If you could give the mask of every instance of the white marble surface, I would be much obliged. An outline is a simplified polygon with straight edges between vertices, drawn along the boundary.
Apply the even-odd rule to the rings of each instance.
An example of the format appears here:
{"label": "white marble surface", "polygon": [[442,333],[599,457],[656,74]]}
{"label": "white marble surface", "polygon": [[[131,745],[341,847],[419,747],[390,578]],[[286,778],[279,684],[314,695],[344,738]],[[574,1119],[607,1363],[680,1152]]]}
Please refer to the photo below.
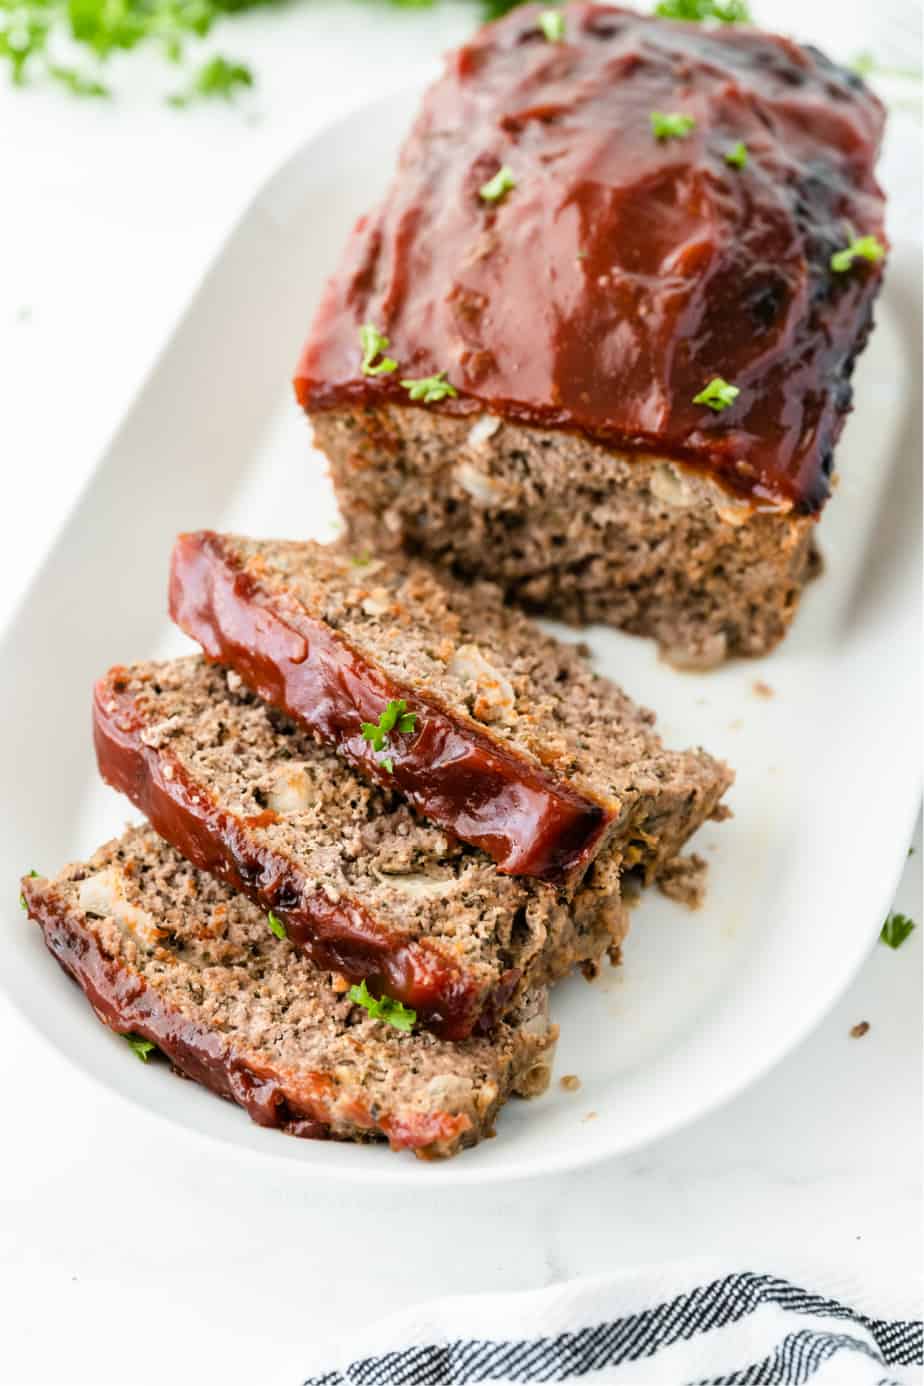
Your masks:
{"label": "white marble surface", "polygon": [[[5,1104],[0,1157],[0,1379],[4,1386],[152,1386],[159,1383],[296,1384],[328,1341],[348,1332],[351,1321],[441,1293],[539,1285],[564,1276],[712,1252],[739,1266],[787,1269],[796,1253],[812,1253],[856,1279],[873,1311],[913,1313],[921,1211],[921,930],[898,953],[877,945],[849,993],[802,1047],[750,1092],[707,1120],[634,1156],[564,1178],[461,1194],[376,1196],[228,1161],[99,1090],[43,1047],[0,999],[0,1082]],[[231,25],[216,46],[253,58],[264,81],[247,115],[221,109],[175,114],[158,105],[159,66],[125,63],[118,72],[125,95],[117,107],[74,104],[57,94],[0,92],[5,174],[0,236],[0,377],[3,381],[3,544],[0,548],[0,622],[21,593],[229,223],[255,185],[310,128],[407,77],[470,27],[470,8],[452,3],[433,15],[318,2]],[[904,56],[889,19],[897,4],[799,5],[777,0],[771,21],[827,43],[840,57],[868,47],[893,60]],[[915,117],[902,112],[886,156],[888,177],[907,192],[899,211],[907,234],[919,170]],[[921,917],[921,826],[896,905]],[[871,1023],[864,1039],[848,1035],[860,1019]],[[12,811],[23,785],[5,786]]]}

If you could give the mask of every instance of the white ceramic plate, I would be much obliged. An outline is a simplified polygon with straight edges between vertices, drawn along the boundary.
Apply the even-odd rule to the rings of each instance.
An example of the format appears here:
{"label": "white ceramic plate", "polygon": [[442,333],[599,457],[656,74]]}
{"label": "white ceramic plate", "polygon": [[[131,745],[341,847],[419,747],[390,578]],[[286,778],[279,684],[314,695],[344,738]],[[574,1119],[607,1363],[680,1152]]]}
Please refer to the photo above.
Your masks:
{"label": "white ceramic plate", "polygon": [[[857,372],[857,407],[839,452],[842,483],[820,529],[826,572],[809,590],[791,636],[774,656],[705,675],[679,675],[660,665],[650,644],[597,627],[588,635],[599,667],[656,710],[668,743],[701,743],[737,767],[733,820],[703,829],[695,846],[712,863],[708,903],[695,915],[651,892],[636,912],[623,966],[590,985],[577,977],[556,990],[552,1006],[562,1032],[553,1088],[537,1102],[512,1102],[501,1116],[498,1138],[446,1165],[430,1166],[382,1149],[300,1141],[252,1126],[242,1112],[153,1063],[142,1068],[120,1040],[107,1033],[16,910],[15,878],[32,866],[50,872],[119,831],[130,810],[96,779],[89,734],[90,685],[111,664],[188,649],[164,618],[167,558],[176,531],[205,526],[273,536],[331,538],[337,525],[334,499],[287,384],[321,287],[351,224],[383,187],[420,92],[412,91],[355,114],[308,142],[265,187],[234,231],[116,437],[7,635],[1,654],[0,747],[9,804],[0,853],[10,903],[0,982],[22,1012],[72,1061],[126,1097],[245,1158],[281,1161],[308,1174],[386,1183],[462,1183],[513,1178],[577,1166],[639,1146],[715,1107],[755,1080],[805,1036],[842,992],[874,941],[899,876],[919,796],[919,384],[916,256],[895,251],[872,342]],[[580,1091],[564,1092],[556,1080],[578,1074]],[[754,693],[757,679],[774,690],[770,698]]]}

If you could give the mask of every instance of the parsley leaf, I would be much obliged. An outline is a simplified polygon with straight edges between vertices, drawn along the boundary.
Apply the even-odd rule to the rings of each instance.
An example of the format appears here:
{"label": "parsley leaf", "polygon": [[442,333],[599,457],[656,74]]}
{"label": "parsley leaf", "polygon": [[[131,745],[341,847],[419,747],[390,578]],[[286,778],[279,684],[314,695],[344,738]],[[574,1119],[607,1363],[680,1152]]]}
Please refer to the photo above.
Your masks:
{"label": "parsley leaf", "polygon": [[496,202],[502,199],[507,192],[516,187],[516,181],[513,172],[507,165],[503,165],[492,178],[479,187],[479,197],[486,201]]}
{"label": "parsley leaf", "polygon": [[147,1063],[149,1055],[156,1047],[153,1042],[136,1035],[130,1034],[123,1035],[129,1046],[135,1054],[142,1062]]}
{"label": "parsley leaf", "polygon": [[724,24],[745,23],[751,22],[751,17],[745,0],[725,0],[725,4],[719,0],[660,0],[653,13],[659,17],[691,22],[700,22],[707,19],[714,19]]}
{"label": "parsley leaf", "polygon": [[252,87],[255,82],[250,67],[217,54],[201,66],[194,75],[190,84],[185,90],[174,94],[168,98],[169,104],[177,108],[184,108],[197,99],[212,99],[219,98],[230,101],[234,99],[239,89]]}
{"label": "parsley leaf", "polygon": [[420,400],[425,403],[438,402],[446,397],[456,397],[458,393],[454,386],[445,379],[445,370],[433,376],[416,380],[410,379],[401,380],[400,385],[409,391],[410,398],[415,401]]}
{"label": "parsley leaf", "polygon": [[829,264],[833,272],[840,273],[848,271],[856,259],[860,259],[873,263],[879,261],[885,255],[885,249],[874,234],[854,237],[848,246],[832,254]]}
{"label": "parsley leaf", "polygon": [[[407,712],[405,699],[390,700],[376,723],[362,722],[361,729],[363,738],[370,742],[377,753],[389,748],[389,735],[395,730],[402,734],[414,732],[418,713]],[[379,762],[388,773],[392,774],[394,770],[393,757],[387,756]]]}
{"label": "parsley leaf", "polygon": [[695,127],[695,119],[688,115],[680,113],[665,113],[658,111],[652,111],[650,118],[652,132],[657,140],[666,140],[672,138],[683,138]]}
{"label": "parsley leaf", "polygon": [[719,412],[732,405],[740,393],[739,388],[725,381],[720,377],[714,377],[702,391],[693,398],[693,403],[706,405],[715,412]]}
{"label": "parsley leaf", "polygon": [[[384,354],[389,344],[389,338],[379,332],[374,325],[367,323],[360,328],[360,338],[363,354],[360,368],[363,375],[374,376],[393,372],[397,367],[397,361]],[[372,364],[379,353],[383,359],[376,365]]]}
{"label": "parsley leaf", "polygon": [[413,1030],[417,1018],[416,1011],[406,1007],[400,1002],[386,995],[376,998],[369,993],[365,979],[359,986],[353,984],[348,993],[349,1000],[366,1009],[371,1018],[383,1021],[404,1032],[409,1033]]}
{"label": "parsley leaf", "polygon": [[548,42],[561,42],[565,36],[565,18],[559,9],[546,9],[539,14],[538,21],[539,27]]}
{"label": "parsley leaf", "polygon": [[724,160],[728,165],[739,168],[743,168],[746,166],[748,155],[747,147],[743,141],[739,141],[724,154]]}
{"label": "parsley leaf", "polygon": [[915,923],[907,916],[901,913],[894,912],[889,914],[882,926],[880,934],[880,940],[894,950],[899,948],[907,939],[916,927]]}
{"label": "parsley leaf", "polygon": [[270,930],[277,938],[283,940],[288,938],[284,923],[270,910],[267,917]]}

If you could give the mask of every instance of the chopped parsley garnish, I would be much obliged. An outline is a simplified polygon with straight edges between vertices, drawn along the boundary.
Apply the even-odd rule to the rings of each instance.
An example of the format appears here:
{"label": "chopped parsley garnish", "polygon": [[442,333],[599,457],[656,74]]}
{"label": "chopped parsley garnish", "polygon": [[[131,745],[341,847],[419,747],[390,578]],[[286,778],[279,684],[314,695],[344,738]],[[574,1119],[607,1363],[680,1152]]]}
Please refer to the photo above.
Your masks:
{"label": "chopped parsley garnish", "polygon": [[482,200],[496,202],[502,199],[505,194],[516,186],[515,176],[509,166],[503,165],[492,178],[479,187],[479,195]]}
{"label": "chopped parsley garnish", "polygon": [[359,568],[368,566],[371,561],[371,556],[366,550],[361,553],[350,557],[350,562],[352,566]]}
{"label": "chopped parsley garnish", "polygon": [[830,266],[833,271],[839,273],[848,271],[852,266],[855,260],[860,259],[873,263],[879,261],[885,255],[885,249],[875,235],[864,235],[853,239],[848,246],[832,254],[830,261]]}
{"label": "chopped parsley garnish", "polygon": [[746,166],[748,155],[747,147],[743,141],[739,141],[725,153],[724,160],[728,165],[739,168],[742,168]]}
{"label": "chopped parsley garnish", "polygon": [[427,403],[437,402],[446,397],[457,397],[457,389],[445,379],[445,370],[433,376],[416,380],[410,379],[401,380],[400,385],[409,391],[410,399]]}
{"label": "chopped parsley garnish", "polygon": [[881,941],[894,950],[899,948],[907,939],[917,926],[908,916],[894,911],[888,916],[883,924],[880,935]]}
{"label": "chopped parsley garnish", "polygon": [[541,12],[538,19],[539,26],[548,42],[561,42],[565,36],[565,18],[559,9],[546,9]]}
{"label": "chopped parsley garnish", "polygon": [[170,104],[181,109],[197,99],[220,98],[230,102],[238,93],[239,89],[253,87],[254,81],[251,69],[244,64],[217,55],[205,62],[195,73],[186,90],[171,95],[168,99]]}
{"label": "chopped parsley garnish", "polygon": [[267,918],[269,929],[276,937],[282,940],[287,939],[287,933],[283,922],[271,911],[269,911]]}
{"label": "chopped parsley garnish", "polygon": [[[407,705],[404,699],[390,700],[376,723],[364,722],[361,727],[363,738],[370,742],[376,753],[388,749],[390,735],[394,730],[404,735],[415,731],[417,714],[406,710]],[[392,756],[387,756],[379,762],[388,773],[392,775],[394,768]]]}
{"label": "chopped parsley garnish", "polygon": [[682,113],[665,113],[658,111],[652,111],[650,118],[652,132],[657,140],[666,140],[672,138],[684,138],[695,127],[695,118]]}
{"label": "chopped parsley garnish", "polygon": [[752,22],[746,0],[727,0],[723,3],[719,0],[660,0],[653,13],[659,17],[691,22],[701,22],[708,19],[713,19],[725,24],[744,23]]}
{"label": "chopped parsley garnish", "polygon": [[147,1063],[149,1055],[156,1047],[154,1043],[141,1037],[130,1033],[123,1035],[129,1046],[135,1054],[142,1062]]}
{"label": "chopped parsley garnish", "polygon": [[[19,899],[20,906],[25,912],[27,909],[27,903],[24,895],[21,891]],[[28,873],[29,877],[34,878],[38,877],[38,872],[33,869]]]}
{"label": "chopped parsley garnish", "polygon": [[404,1032],[409,1033],[413,1030],[417,1018],[416,1011],[406,1007],[400,1002],[386,995],[376,998],[369,993],[365,979],[361,984],[351,986],[348,995],[350,1000],[366,1009],[371,1018],[383,1021]]}
{"label": "chopped parsley garnish", "polygon": [[732,405],[740,393],[739,388],[725,381],[720,377],[714,377],[702,391],[693,398],[693,403],[706,405],[715,412],[720,412]]}
{"label": "chopped parsley garnish", "polygon": [[[393,372],[397,367],[397,361],[384,354],[389,345],[389,338],[379,332],[375,326],[367,323],[360,328],[360,337],[363,354],[360,370],[363,375],[374,376]],[[372,364],[379,353],[383,359],[376,365]]]}

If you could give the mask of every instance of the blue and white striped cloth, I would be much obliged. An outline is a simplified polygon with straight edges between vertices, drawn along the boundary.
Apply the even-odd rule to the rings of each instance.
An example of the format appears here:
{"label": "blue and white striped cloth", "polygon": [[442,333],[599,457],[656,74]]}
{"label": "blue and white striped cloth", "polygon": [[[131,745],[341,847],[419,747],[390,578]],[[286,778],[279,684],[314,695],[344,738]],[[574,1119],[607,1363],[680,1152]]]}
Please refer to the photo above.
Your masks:
{"label": "blue and white striped cloth", "polygon": [[919,1386],[924,1346],[921,1320],[882,1318],[771,1274],[746,1271],[695,1278],[691,1268],[653,1268],[630,1273],[570,1281],[534,1292],[442,1299],[404,1312],[352,1337],[348,1358],[307,1379],[304,1386],[471,1386],[477,1383],[612,1383],[616,1386],[864,1386]]}

